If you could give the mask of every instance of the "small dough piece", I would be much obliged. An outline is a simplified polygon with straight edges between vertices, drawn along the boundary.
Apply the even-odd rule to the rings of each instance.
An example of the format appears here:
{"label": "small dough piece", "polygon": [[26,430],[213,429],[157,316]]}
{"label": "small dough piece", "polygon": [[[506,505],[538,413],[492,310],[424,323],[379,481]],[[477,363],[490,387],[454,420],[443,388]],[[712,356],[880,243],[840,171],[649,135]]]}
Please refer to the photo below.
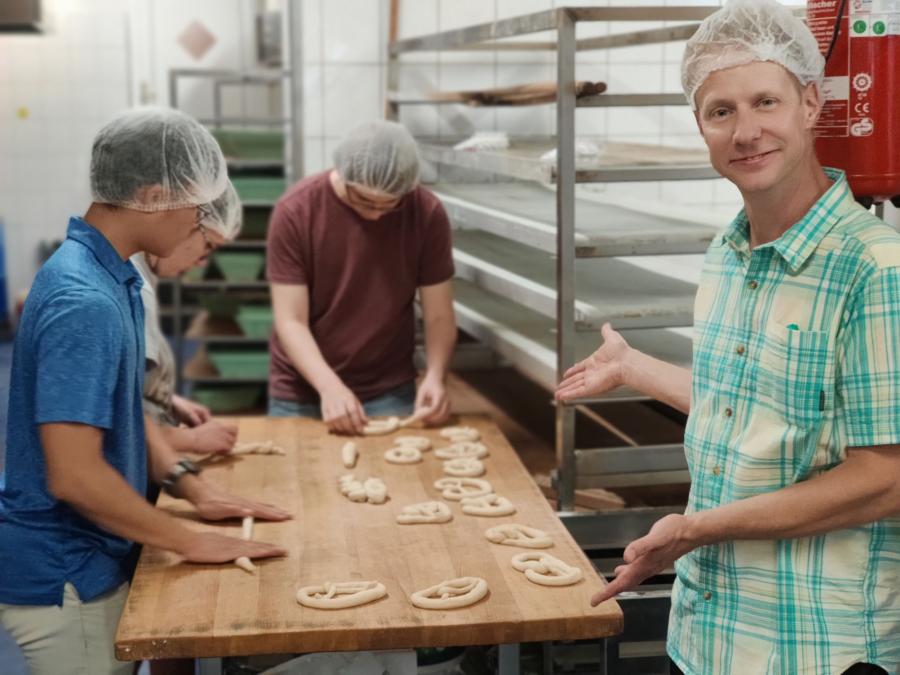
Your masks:
{"label": "small dough piece", "polygon": [[370,436],[381,435],[385,435],[393,432],[400,428],[400,421],[398,417],[394,416],[380,420],[371,420],[363,429],[363,435]]}
{"label": "small dough piece", "polygon": [[476,459],[481,459],[488,456],[488,451],[486,446],[479,442],[469,442],[467,441],[454,443],[446,447],[437,449],[435,452],[436,457],[447,460],[468,457],[472,457]]}
{"label": "small dough piece", "polygon": [[431,449],[432,445],[431,440],[424,436],[407,436],[399,436],[393,439],[395,446],[405,446],[414,447],[421,452],[425,452]]}
{"label": "small dough piece", "polygon": [[495,494],[489,494],[483,496],[471,498],[465,498],[461,500],[462,512],[468,515],[491,517],[496,517],[510,515],[516,512],[515,506],[506,498]]}
{"label": "small dough piece", "polygon": [[472,427],[466,426],[453,426],[444,428],[439,432],[442,437],[447,439],[454,443],[461,442],[472,442],[480,440],[480,433]]}
{"label": "small dough piece", "polygon": [[285,455],[286,453],[284,449],[277,445],[271,440],[263,442],[237,443],[227,455],[243,455],[247,454],[270,455]]}
{"label": "small dough piece", "polygon": [[[254,517],[248,516],[243,518],[242,523],[242,539],[248,541],[252,539],[252,535],[254,523]],[[249,557],[241,556],[235,560],[235,565],[250,573],[255,573],[257,568],[250,559]]]}
{"label": "small dough piece", "polygon": [[486,480],[476,478],[456,477],[439,478],[434,484],[435,489],[442,491],[442,495],[444,499],[452,501],[459,501],[465,498],[485,496],[491,494],[493,491],[491,484]]}
{"label": "small dough piece", "polygon": [[451,476],[462,477],[477,477],[483,475],[485,472],[484,464],[479,460],[473,457],[459,457],[461,458],[452,459],[443,463],[443,472]]}
{"label": "small dough piece", "polygon": [[372,477],[366,480],[363,484],[368,502],[374,504],[381,504],[385,502],[387,498],[387,488],[384,482],[380,479]]}
{"label": "small dough piece", "polygon": [[446,503],[435,501],[430,502],[424,502],[405,506],[397,516],[396,520],[398,524],[411,524],[444,523],[452,520],[452,513]]}
{"label": "small dough piece", "polygon": [[415,447],[402,445],[387,450],[384,455],[386,462],[397,464],[414,464],[422,461],[422,452]]}
{"label": "small dough piece", "polygon": [[553,542],[545,532],[536,528],[514,523],[499,525],[486,530],[485,535],[488,540],[496,544],[537,549],[549,548],[553,546]]}
{"label": "small dough piece", "polygon": [[469,606],[481,600],[488,592],[487,582],[483,579],[475,577],[461,577],[442,582],[429,588],[415,592],[410,597],[412,604],[422,609],[453,609]]}
{"label": "small dough piece", "polygon": [[345,468],[353,469],[356,463],[359,455],[356,443],[352,441],[348,441],[342,446],[341,453],[342,461]]}
{"label": "small dough piece", "polygon": [[343,609],[358,606],[369,603],[384,597],[387,593],[385,586],[381,582],[371,581],[352,581],[350,582],[328,582],[315,586],[308,586],[299,589],[296,596],[297,602],[304,606],[319,609]]}
{"label": "small dough piece", "polygon": [[534,551],[516,554],[511,560],[512,565],[516,570],[524,572],[525,576],[533,583],[548,586],[567,586],[578,582],[583,576],[581,569],[570,565],[547,553]]}

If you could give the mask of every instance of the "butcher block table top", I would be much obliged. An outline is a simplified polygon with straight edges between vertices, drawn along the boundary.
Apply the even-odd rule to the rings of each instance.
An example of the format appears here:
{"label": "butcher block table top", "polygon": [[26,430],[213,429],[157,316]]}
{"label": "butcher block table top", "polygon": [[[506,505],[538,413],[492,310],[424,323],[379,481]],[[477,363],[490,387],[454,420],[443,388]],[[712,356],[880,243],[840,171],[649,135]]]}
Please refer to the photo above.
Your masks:
{"label": "butcher block table top", "polygon": [[[340,448],[348,439],[328,434],[325,424],[310,419],[253,417],[237,418],[240,442],[272,440],[286,450],[286,455],[245,455],[206,465],[205,476],[233,493],[278,505],[295,514],[288,522],[256,521],[253,539],[279,544],[290,552],[286,558],[257,561],[258,573],[250,574],[232,564],[202,565],[182,563],[175,554],[147,547],[141,557],[116,637],[116,656],[123,660],[428,647],[594,638],[618,634],[624,619],[615,601],[591,609],[588,598],[605,584],[557,517],[503,435],[486,416],[465,416],[455,422],[477,428],[491,454],[483,460],[495,492],[512,500],[518,512],[506,517],[477,517],[462,514],[459,502],[448,502],[454,519],[446,524],[398,525],[394,519],[404,505],[442,499],[432,483],[443,476],[441,462],[428,450],[420,464],[389,465],[382,457],[396,435],[426,435],[437,448],[449,444],[436,430],[405,429],[386,436],[355,438],[361,454],[354,470],[343,467]],[[585,578],[570,587],[537,586],[510,565],[512,556],[530,549],[490,543],[483,531],[501,523],[518,523],[545,530],[555,544],[545,552],[582,569]],[[318,610],[299,605],[295,595],[300,586],[353,580],[375,580],[387,586],[387,596],[370,604],[343,610]],[[422,610],[409,603],[411,593],[463,575],[485,578],[489,595],[470,607],[451,610]],[[390,499],[384,504],[353,503],[338,491],[338,477],[351,472],[359,479],[382,477]],[[189,519],[188,527],[241,536],[240,521],[212,525],[194,520],[189,503],[163,495],[158,506]]]}

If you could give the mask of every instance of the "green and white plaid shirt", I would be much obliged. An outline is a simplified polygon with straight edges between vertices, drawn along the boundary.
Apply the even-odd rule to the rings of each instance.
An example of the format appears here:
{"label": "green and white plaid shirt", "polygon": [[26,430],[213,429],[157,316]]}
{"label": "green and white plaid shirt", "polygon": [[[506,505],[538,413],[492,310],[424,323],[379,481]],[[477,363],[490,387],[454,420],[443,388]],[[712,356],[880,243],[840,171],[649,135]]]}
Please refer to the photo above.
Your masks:
{"label": "green and white plaid shirt", "polygon": [[[775,241],[750,250],[748,221],[743,211],[708,249],[695,306],[692,406],[685,434],[685,451],[693,479],[687,513],[715,507],[811,479],[843,462],[848,447],[900,444],[900,234],[856,204],[842,172],[827,169],[834,184],[796,224]],[[699,548],[677,561],[668,640],[669,655],[687,674],[824,675],[841,672],[857,662],[874,663],[895,674],[900,666],[900,517],[813,537],[764,541],[735,541]]]}

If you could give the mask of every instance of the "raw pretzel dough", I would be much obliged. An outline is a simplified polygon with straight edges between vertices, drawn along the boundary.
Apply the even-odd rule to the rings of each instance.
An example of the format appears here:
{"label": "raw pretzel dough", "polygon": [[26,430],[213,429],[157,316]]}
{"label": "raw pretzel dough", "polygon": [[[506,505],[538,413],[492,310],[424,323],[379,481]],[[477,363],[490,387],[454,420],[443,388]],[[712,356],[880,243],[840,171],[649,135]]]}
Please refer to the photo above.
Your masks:
{"label": "raw pretzel dough", "polygon": [[431,441],[427,437],[421,436],[398,436],[392,440],[396,446],[405,446],[414,447],[421,452],[425,452],[431,449],[432,445]]}
{"label": "raw pretzel dough", "polygon": [[394,416],[380,420],[371,420],[363,429],[363,435],[371,436],[376,435],[385,435],[393,432],[400,428],[400,421],[398,417]]}
{"label": "raw pretzel dough", "polygon": [[491,484],[486,480],[474,478],[452,478],[449,477],[438,479],[434,484],[435,489],[442,491],[442,495],[444,499],[452,501],[458,501],[465,498],[478,497],[491,494],[493,491]]}
{"label": "raw pretzel dough", "polygon": [[465,498],[461,500],[462,510],[464,514],[477,516],[496,517],[510,515],[516,512],[514,505],[507,498],[494,494],[489,494],[484,496],[469,498]]}
{"label": "raw pretzel dough", "polygon": [[341,451],[342,461],[345,468],[354,468],[359,455],[356,443],[349,441],[343,445]]}
{"label": "raw pretzel dough", "polygon": [[397,464],[410,464],[417,463],[422,461],[422,455],[421,451],[414,447],[409,445],[401,445],[387,450],[384,455],[386,462]]}
{"label": "raw pretzel dough", "polygon": [[[252,535],[254,523],[254,517],[248,516],[243,518],[242,523],[242,539],[248,541],[252,539]],[[235,564],[242,569],[250,573],[255,573],[257,568],[247,556],[241,556],[235,560]]]}
{"label": "raw pretzel dough", "polygon": [[487,593],[488,589],[487,582],[483,579],[475,577],[462,577],[441,582],[429,588],[415,592],[410,597],[412,604],[423,609],[451,609],[469,606],[481,600]]}
{"label": "raw pretzel dough", "polygon": [[417,411],[416,411],[410,416],[404,419],[399,421],[399,427],[403,428],[414,424],[421,420],[426,414],[426,409],[423,408]]}
{"label": "raw pretzel dough", "polygon": [[488,451],[486,446],[479,442],[469,442],[457,442],[446,447],[437,449],[435,452],[436,457],[447,460],[465,457],[472,457],[476,459],[481,459],[488,456]]}
{"label": "raw pretzel dough", "polygon": [[473,457],[459,457],[461,458],[452,459],[443,463],[443,470],[447,475],[458,477],[477,477],[483,475],[485,472],[484,464],[479,460]]}
{"label": "raw pretzel dough", "polygon": [[363,482],[359,481],[351,474],[347,474],[339,477],[339,486],[340,492],[353,502],[367,502],[375,504],[381,504],[385,502],[387,498],[387,489],[383,481],[377,478],[370,478]]}
{"label": "raw pretzel dough", "polygon": [[363,486],[366,492],[368,502],[374,504],[381,504],[385,502],[387,498],[387,488],[383,481],[375,477],[371,477],[364,482]]}
{"label": "raw pretzel dough", "polygon": [[531,582],[541,585],[550,586],[564,586],[574,584],[582,578],[582,570],[572,566],[547,553],[541,552],[525,552],[515,555],[511,560],[512,565],[517,571],[522,571]]}
{"label": "raw pretzel dough", "polygon": [[552,547],[553,543],[546,533],[538,529],[519,524],[502,524],[486,530],[485,535],[488,540],[496,544],[506,545],[527,548],[539,549]]}
{"label": "raw pretzel dough", "polygon": [[229,455],[259,454],[260,455],[285,455],[286,453],[284,449],[277,445],[271,440],[267,441],[236,444],[228,454]]}
{"label": "raw pretzel dough", "polygon": [[403,507],[400,514],[398,514],[396,519],[397,523],[402,524],[444,523],[452,520],[452,514],[448,506],[442,502],[434,501],[414,504]]}
{"label": "raw pretzel dough", "polygon": [[448,439],[452,442],[472,442],[480,440],[480,433],[474,428],[466,426],[453,426],[444,428],[440,431],[440,435],[444,438]]}
{"label": "raw pretzel dough", "polygon": [[384,585],[375,581],[354,581],[350,582],[329,582],[316,586],[308,586],[299,589],[296,596],[298,603],[307,607],[322,609],[341,609],[353,607],[369,603],[385,596],[387,592]]}

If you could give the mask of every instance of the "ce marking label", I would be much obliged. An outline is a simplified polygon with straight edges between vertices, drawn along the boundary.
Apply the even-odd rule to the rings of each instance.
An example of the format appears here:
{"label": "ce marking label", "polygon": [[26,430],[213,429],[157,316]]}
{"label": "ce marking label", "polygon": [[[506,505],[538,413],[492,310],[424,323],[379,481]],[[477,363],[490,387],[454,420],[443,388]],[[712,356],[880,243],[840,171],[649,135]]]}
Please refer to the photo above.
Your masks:
{"label": "ce marking label", "polygon": [[854,110],[857,116],[866,116],[870,114],[870,102],[866,101],[867,102],[856,102],[854,105]]}

